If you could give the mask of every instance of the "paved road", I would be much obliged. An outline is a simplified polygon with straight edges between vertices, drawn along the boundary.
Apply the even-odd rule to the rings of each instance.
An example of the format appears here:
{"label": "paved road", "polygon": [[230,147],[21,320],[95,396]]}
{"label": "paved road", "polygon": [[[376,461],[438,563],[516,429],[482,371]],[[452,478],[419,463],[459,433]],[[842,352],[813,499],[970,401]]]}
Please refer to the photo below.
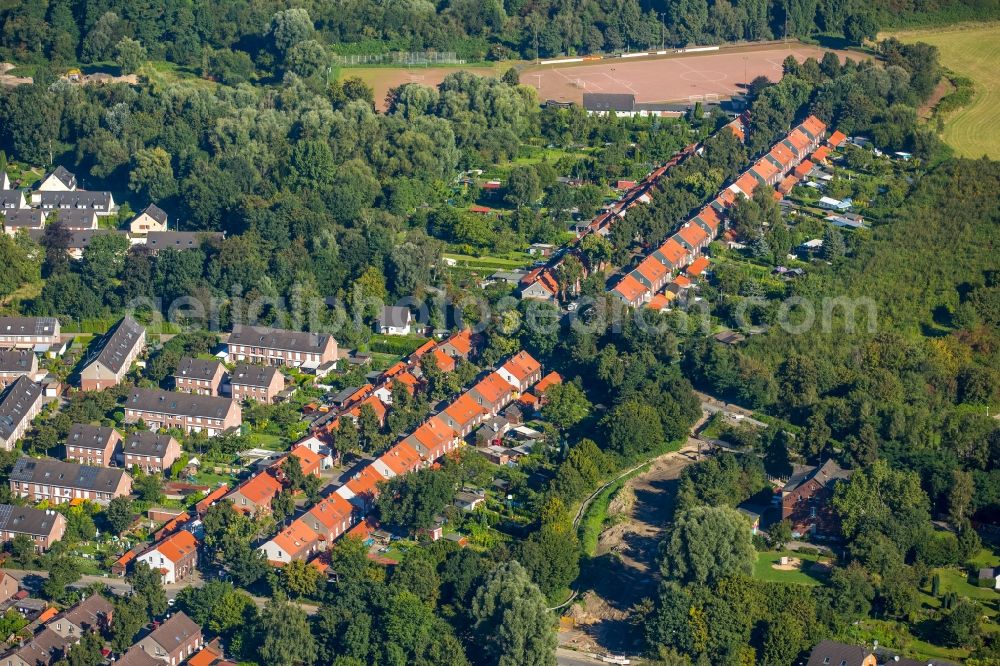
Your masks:
{"label": "paved road", "polygon": [[557,648],[556,655],[556,660],[559,666],[607,666],[607,664],[598,659],[589,656],[583,653],[563,648]]}
{"label": "paved road", "polygon": [[[128,580],[112,576],[84,575],[76,582],[69,586],[75,589],[84,588],[96,582],[107,587],[115,594],[121,596],[126,596],[132,593],[132,587]],[[20,582],[29,577],[29,583],[25,587],[33,592],[37,591],[38,585],[32,585],[30,578],[41,579],[48,579],[48,572],[40,570],[2,569]],[[181,590],[188,587],[202,587],[206,581],[198,575],[182,582],[163,585],[168,599],[173,600]],[[307,603],[299,602],[295,604],[308,615],[315,615],[320,607]],[[263,608],[268,601],[267,597],[250,595],[254,602],[259,608]]]}

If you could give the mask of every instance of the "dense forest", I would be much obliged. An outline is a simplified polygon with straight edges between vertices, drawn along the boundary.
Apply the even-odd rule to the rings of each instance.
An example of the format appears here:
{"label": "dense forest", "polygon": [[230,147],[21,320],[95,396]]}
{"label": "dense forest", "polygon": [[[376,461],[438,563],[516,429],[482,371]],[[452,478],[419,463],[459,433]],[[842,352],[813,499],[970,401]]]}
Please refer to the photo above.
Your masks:
{"label": "dense forest", "polygon": [[[948,20],[981,19],[998,14],[997,0],[966,0],[949,2],[796,0],[549,0],[543,2],[454,0],[438,2],[381,2],[377,0],[345,0],[297,3],[290,11],[286,2],[229,0],[214,3],[53,0],[49,2],[8,3],[0,11],[0,59],[24,63],[95,63],[112,60],[123,37],[135,41],[154,59],[164,59],[186,66],[243,71],[246,75],[271,74],[285,69],[327,64],[330,53],[383,53],[391,51],[445,51],[470,61],[642,49],[667,44],[674,46],[809,36],[819,33],[845,35],[854,42],[874,37],[880,25]],[[308,38],[296,44],[298,34]]]}

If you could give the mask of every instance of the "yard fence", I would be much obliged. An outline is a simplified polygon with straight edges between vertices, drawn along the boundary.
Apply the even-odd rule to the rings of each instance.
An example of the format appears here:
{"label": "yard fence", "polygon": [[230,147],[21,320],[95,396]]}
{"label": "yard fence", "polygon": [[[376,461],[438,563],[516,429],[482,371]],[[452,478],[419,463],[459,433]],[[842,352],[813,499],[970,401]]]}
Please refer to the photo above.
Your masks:
{"label": "yard fence", "polygon": [[418,52],[399,51],[383,54],[358,54],[334,55],[334,64],[341,66],[389,64],[396,65],[452,65],[465,64],[466,60],[458,58],[455,52],[422,51]]}

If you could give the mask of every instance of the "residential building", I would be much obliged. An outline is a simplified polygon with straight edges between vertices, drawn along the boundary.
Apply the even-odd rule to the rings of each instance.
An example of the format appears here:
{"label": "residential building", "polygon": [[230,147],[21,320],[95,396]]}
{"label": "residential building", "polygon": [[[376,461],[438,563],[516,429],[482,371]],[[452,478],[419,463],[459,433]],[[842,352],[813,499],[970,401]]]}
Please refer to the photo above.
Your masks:
{"label": "residential building", "polygon": [[31,539],[35,546],[36,551],[41,552],[48,550],[52,544],[60,540],[64,534],[66,526],[66,520],[63,515],[50,509],[42,510],[32,508],[9,505],[0,505],[0,538],[5,543],[20,535],[26,535]]}
{"label": "residential building", "polygon": [[178,392],[171,392],[158,389],[132,389],[125,402],[125,423],[136,423],[141,420],[152,430],[177,428],[189,434],[193,432],[205,432],[210,437],[219,435],[242,424],[242,416],[239,404],[228,398],[213,396],[204,396]]}
{"label": "residential building", "polygon": [[182,452],[179,444],[172,436],[165,434],[159,434],[149,431],[135,431],[128,435],[122,448],[122,460],[126,469],[137,467],[147,473],[162,473],[170,468],[173,463],[180,457]]}
{"label": "residential building", "polygon": [[404,441],[396,444],[381,456],[371,463],[379,474],[387,479],[407,474],[418,469],[422,466],[422,459],[415,449]]}
{"label": "residential building", "polygon": [[492,372],[477,383],[467,393],[492,416],[496,415],[502,408],[511,402],[515,389],[499,372]]}
{"label": "residential building", "polygon": [[26,209],[28,205],[25,199],[23,192],[19,190],[0,190],[0,208],[5,212],[16,210]]}
{"label": "residential building", "polygon": [[281,531],[273,538],[260,547],[260,551],[264,553],[268,561],[277,564],[286,564],[293,561],[305,560],[321,548],[321,542],[320,535],[315,532],[302,519],[294,521]]}
{"label": "residential building", "polygon": [[138,642],[137,646],[149,655],[172,666],[177,666],[200,649],[204,643],[201,628],[184,613],[179,611],[168,618],[145,637]]}
{"label": "residential building", "polygon": [[45,626],[64,638],[79,639],[87,632],[100,632],[110,628],[113,620],[114,606],[103,596],[99,594],[92,594],[73,606],[57,615],[47,622]]}
{"label": "residential building", "polygon": [[447,426],[457,433],[459,438],[464,438],[487,416],[487,410],[478,404],[474,398],[468,393],[464,393],[443,411],[439,415]]}
{"label": "residential building", "polygon": [[0,664],[7,666],[49,666],[64,658],[68,650],[75,640],[62,637],[50,629],[45,628],[0,656]]}
{"label": "residential building", "polygon": [[37,185],[36,190],[39,192],[69,192],[77,190],[77,180],[75,175],[60,165],[57,167]]}
{"label": "residential building", "polygon": [[199,359],[184,357],[179,362],[173,376],[175,389],[179,391],[203,395],[216,396],[220,394],[220,389],[226,374],[226,368],[220,361]]}
{"label": "residential building", "polygon": [[17,594],[20,588],[18,580],[5,571],[0,571],[0,604],[7,602]]}
{"label": "residential building", "polygon": [[85,465],[109,466],[113,463],[122,438],[118,431],[114,428],[84,424],[74,424],[71,428],[66,441],[65,458]]}
{"label": "residential building", "polygon": [[118,385],[128,372],[132,364],[145,349],[146,336],[144,328],[129,315],[126,315],[108,332],[100,342],[96,352],[89,357],[80,373],[81,388],[86,391],[100,390]]}
{"label": "residential building", "polygon": [[379,485],[386,480],[373,465],[367,465],[361,471],[357,473],[345,484],[338,488],[335,493],[355,506],[362,515],[369,513],[374,506],[374,502],[378,495]]}
{"label": "residential building", "polygon": [[130,235],[135,236],[140,236],[145,235],[151,232],[166,232],[168,224],[168,217],[166,213],[156,205],[151,203],[138,215],[130,222],[129,231]]}
{"label": "residential building", "polygon": [[31,350],[21,349],[0,349],[0,390],[22,376],[34,380],[38,372],[38,364],[36,355]]}
{"label": "residential building", "polygon": [[0,448],[10,451],[27,430],[33,419],[40,411],[42,404],[42,387],[23,375],[8,385],[0,394]]}
{"label": "residential building", "polygon": [[376,328],[379,333],[387,335],[409,335],[411,331],[412,316],[409,308],[398,306],[384,306],[376,324]]}
{"label": "residential building", "polygon": [[61,209],[54,211],[50,211],[46,216],[46,222],[51,225],[58,224],[71,231],[77,231],[94,230],[98,228],[98,219],[97,214],[94,210],[88,209]]}
{"label": "residential building", "polygon": [[537,268],[528,273],[522,280],[520,286],[520,297],[548,301],[554,300],[560,291],[558,283],[549,270],[545,268]]}
{"label": "residential building", "polygon": [[875,654],[867,648],[860,646],[850,645],[829,640],[824,640],[814,647],[807,662],[807,666],[877,666],[877,661]]}
{"label": "residential building", "polygon": [[24,497],[36,502],[44,500],[58,504],[76,499],[90,500],[106,505],[114,497],[128,495],[131,491],[132,479],[124,470],[113,468],[90,466],[47,459],[38,459],[22,456],[14,466],[9,476],[11,490],[15,496]]}
{"label": "residential building", "polygon": [[350,529],[356,519],[356,515],[351,504],[337,494],[332,494],[317,503],[305,514],[300,519],[322,539],[329,544]]}
{"label": "residential building", "polygon": [[141,554],[137,558],[137,562],[143,562],[152,569],[157,570],[161,572],[164,584],[173,584],[186,578],[194,572],[197,562],[197,541],[191,532],[184,530],[180,530],[170,535]]}
{"label": "residential building", "polygon": [[525,351],[520,351],[505,362],[496,372],[519,392],[523,392],[541,379],[541,364]]}
{"label": "residential building", "polygon": [[36,351],[46,351],[52,347],[59,348],[61,345],[60,326],[58,319],[51,317],[0,317],[0,348],[8,349],[13,348],[24,348]]}
{"label": "residential building", "polygon": [[337,361],[337,343],[332,336],[326,334],[240,325],[231,333],[227,345],[230,360],[267,365],[300,367],[313,370],[326,363]]}
{"label": "residential building", "polygon": [[831,504],[836,482],[850,479],[851,471],[842,469],[833,460],[829,459],[817,467],[807,466],[798,467],[783,488],[781,494],[781,519],[791,521],[794,534],[803,535],[808,533],[833,534],[838,526],[836,514]]}
{"label": "residential building", "polygon": [[273,404],[278,396],[285,388],[285,381],[284,376],[275,366],[256,366],[242,363],[237,365],[230,375],[230,388],[231,396],[234,401],[240,402],[251,400],[264,404]]}
{"label": "residential building", "polygon": [[[67,243],[66,252],[70,257],[78,260],[82,258],[85,251],[93,239],[105,235],[114,234],[126,237],[125,231],[102,228],[96,229],[71,230]],[[41,242],[44,237],[45,230],[35,230],[33,229],[28,231],[30,237],[37,242]]]}
{"label": "residential building", "polygon": [[148,654],[138,645],[132,645],[121,658],[114,662],[114,666],[163,666],[164,662]]}
{"label": "residential building", "polygon": [[235,509],[243,513],[256,514],[269,514],[271,510],[271,501],[282,489],[282,485],[273,474],[266,472],[252,477],[238,486],[230,493],[225,498],[232,502]]}
{"label": "residential building", "polygon": [[45,222],[45,212],[35,209],[25,208],[23,209],[0,209],[0,214],[3,218],[3,228],[5,233],[10,236],[15,236],[19,230],[43,230]]}
{"label": "residential building", "polygon": [[460,445],[460,439],[452,428],[439,416],[435,415],[428,419],[411,434],[403,440],[415,449],[425,462],[431,462],[452,451]]}
{"label": "residential building", "polygon": [[437,348],[449,356],[468,360],[472,354],[473,348],[471,329],[466,328],[452,335],[437,345]]}
{"label": "residential building", "polygon": [[32,202],[40,205],[43,211],[80,210],[90,210],[101,216],[113,214],[117,209],[111,192],[96,192],[79,190],[69,192],[61,191],[36,192],[32,194]]}
{"label": "residential building", "polygon": [[222,240],[224,234],[216,232],[191,232],[169,231],[150,231],[146,235],[145,244],[155,256],[162,249],[182,250],[200,248],[203,243],[214,243]]}

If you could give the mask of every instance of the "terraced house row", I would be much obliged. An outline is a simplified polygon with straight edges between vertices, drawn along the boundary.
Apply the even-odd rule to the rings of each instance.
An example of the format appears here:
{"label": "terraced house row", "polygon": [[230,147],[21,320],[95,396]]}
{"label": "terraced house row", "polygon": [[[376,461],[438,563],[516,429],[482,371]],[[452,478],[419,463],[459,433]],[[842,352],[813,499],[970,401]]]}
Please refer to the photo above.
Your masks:
{"label": "terraced house row", "polygon": [[259,548],[276,567],[297,560],[306,560],[328,548],[333,541],[347,532],[372,510],[382,482],[417,470],[430,464],[460,447],[465,439],[476,427],[496,414],[541,379],[541,364],[525,351],[521,351],[481,378],[442,410],[428,419],[411,434],[400,441]]}
{"label": "terraced house row", "polygon": [[[611,290],[612,294],[629,306],[636,307],[649,302],[670,283],[673,276],[693,264],[698,257],[725,227],[726,211],[742,197],[749,198],[762,186],[780,187],[784,185],[790,190],[796,179],[796,168],[805,162],[810,154],[820,149],[827,126],[815,116],[809,116],[719,194],[658,247],[654,249],[634,268],[623,276]],[[775,196],[782,196],[780,188]],[[742,133],[733,128],[739,137]]]}

